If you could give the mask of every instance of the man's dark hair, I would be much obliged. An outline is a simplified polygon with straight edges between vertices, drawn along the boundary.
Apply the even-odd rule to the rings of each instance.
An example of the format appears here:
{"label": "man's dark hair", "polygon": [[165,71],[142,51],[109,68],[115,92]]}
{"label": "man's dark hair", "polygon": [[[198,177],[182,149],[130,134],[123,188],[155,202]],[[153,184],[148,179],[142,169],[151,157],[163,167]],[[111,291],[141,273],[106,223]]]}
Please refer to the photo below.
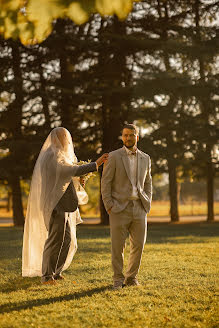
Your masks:
{"label": "man's dark hair", "polygon": [[122,133],[124,129],[129,129],[134,130],[137,135],[139,135],[139,129],[136,125],[132,124],[124,124],[123,128],[122,129]]}

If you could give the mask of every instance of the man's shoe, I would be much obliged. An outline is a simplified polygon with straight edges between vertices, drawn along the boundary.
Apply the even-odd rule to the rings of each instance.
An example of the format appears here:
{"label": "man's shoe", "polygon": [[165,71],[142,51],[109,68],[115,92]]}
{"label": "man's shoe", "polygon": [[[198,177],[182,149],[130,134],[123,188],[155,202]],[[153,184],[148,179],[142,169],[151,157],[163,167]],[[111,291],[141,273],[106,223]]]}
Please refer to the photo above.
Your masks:
{"label": "man's shoe", "polygon": [[48,279],[50,280],[44,281],[41,283],[44,285],[57,285],[57,282],[53,279]]}
{"label": "man's shoe", "polygon": [[136,278],[134,279],[127,279],[125,282],[125,286],[141,286],[141,285]]}
{"label": "man's shoe", "polygon": [[119,290],[123,288],[124,286],[123,282],[119,281],[115,281],[117,282],[114,282],[114,284],[112,288],[114,290]]}
{"label": "man's shoe", "polygon": [[66,278],[62,277],[64,276],[60,274],[58,275],[53,276],[53,279],[58,280],[63,280]]}

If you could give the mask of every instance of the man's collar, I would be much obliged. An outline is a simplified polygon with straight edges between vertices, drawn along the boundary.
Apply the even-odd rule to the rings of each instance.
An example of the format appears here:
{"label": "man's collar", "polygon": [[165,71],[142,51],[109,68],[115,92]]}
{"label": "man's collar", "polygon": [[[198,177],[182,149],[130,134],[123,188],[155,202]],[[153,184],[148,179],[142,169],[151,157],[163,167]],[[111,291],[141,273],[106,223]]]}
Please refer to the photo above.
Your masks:
{"label": "man's collar", "polygon": [[137,153],[137,147],[135,146],[134,145],[133,150],[128,149],[124,144],[123,149],[124,147],[127,154],[128,155],[136,155]]}

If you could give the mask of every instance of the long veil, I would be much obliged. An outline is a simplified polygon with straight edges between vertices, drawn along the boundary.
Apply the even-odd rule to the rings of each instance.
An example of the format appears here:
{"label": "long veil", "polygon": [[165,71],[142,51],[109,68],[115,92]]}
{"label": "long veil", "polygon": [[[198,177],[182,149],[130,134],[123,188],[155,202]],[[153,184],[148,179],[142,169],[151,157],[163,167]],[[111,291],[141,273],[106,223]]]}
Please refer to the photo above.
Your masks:
{"label": "long veil", "polygon": [[[37,160],[34,168],[28,201],[25,221],[23,241],[22,262],[22,276],[41,276],[42,272],[42,257],[45,242],[48,236],[48,229],[51,216],[53,210],[65,192],[72,179],[73,181],[80,205],[88,203],[88,195],[80,184],[78,176],[72,178],[70,169],[73,165],[77,165],[77,158],[75,154],[71,136],[67,129],[60,127],[52,130],[44,143]],[[76,228],[76,224],[82,222],[78,208],[75,212],[66,215],[66,220],[68,219],[71,230],[71,243],[67,258],[63,270],[69,266],[77,249]]]}

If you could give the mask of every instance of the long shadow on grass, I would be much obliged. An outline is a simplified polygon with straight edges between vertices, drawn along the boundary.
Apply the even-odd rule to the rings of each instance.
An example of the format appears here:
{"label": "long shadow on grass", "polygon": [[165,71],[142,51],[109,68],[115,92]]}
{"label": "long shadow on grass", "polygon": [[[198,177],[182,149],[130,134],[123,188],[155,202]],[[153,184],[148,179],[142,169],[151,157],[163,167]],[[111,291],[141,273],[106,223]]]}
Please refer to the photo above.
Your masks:
{"label": "long shadow on grass", "polygon": [[29,288],[34,286],[36,282],[36,286],[40,285],[39,284],[39,278],[37,277],[32,277],[31,279],[22,277],[20,272],[19,272],[17,277],[13,279],[11,279],[4,284],[0,284],[0,291],[3,293],[9,293],[15,291],[21,290],[25,290]]}
{"label": "long shadow on grass", "polygon": [[[211,238],[219,236],[219,222],[214,222],[210,223],[206,222],[196,222],[194,223],[183,224],[161,223],[152,223],[148,225],[148,229],[147,240],[148,243],[163,244],[168,243],[175,244],[204,243],[209,242]],[[90,247],[85,246],[84,251],[87,252],[91,251],[92,252],[96,251],[101,252],[108,252],[110,246],[109,227],[104,226],[95,226],[95,225],[91,227],[81,226],[78,232],[78,237],[79,243],[83,244],[83,240],[86,239],[86,243],[90,238],[91,242]],[[99,240],[98,243],[102,246],[96,249],[93,246],[93,241],[100,238],[104,240],[108,239],[108,245],[106,248],[106,240],[104,243],[104,247]]]}
{"label": "long shadow on grass", "polygon": [[55,297],[25,301],[20,303],[12,303],[4,304],[0,306],[0,313],[9,313],[13,311],[19,311],[33,308],[34,307],[38,307],[46,305],[53,304],[56,302],[58,303],[59,302],[75,300],[88,296],[92,296],[92,295],[100,293],[106,290],[110,289],[110,286],[105,286],[98,288],[94,288],[90,290],[85,290],[81,292],[77,292],[72,294],[70,294],[63,296]]}
{"label": "long shadow on grass", "polygon": [[22,228],[12,227],[0,227],[0,259],[12,259],[21,257],[21,253],[22,239],[23,232]]}
{"label": "long shadow on grass", "polygon": [[160,244],[162,243],[181,244],[198,243],[202,243],[209,242],[212,237],[219,237],[219,222],[210,223],[204,222],[197,222],[199,223],[183,224],[149,224],[148,230],[148,234],[147,243],[156,243]]}
{"label": "long shadow on grass", "polygon": [[109,226],[95,225],[90,226],[84,225],[79,225],[77,228],[77,235],[78,239],[87,239],[85,240],[94,239],[105,239],[107,236],[108,238],[110,237],[110,233]]}

